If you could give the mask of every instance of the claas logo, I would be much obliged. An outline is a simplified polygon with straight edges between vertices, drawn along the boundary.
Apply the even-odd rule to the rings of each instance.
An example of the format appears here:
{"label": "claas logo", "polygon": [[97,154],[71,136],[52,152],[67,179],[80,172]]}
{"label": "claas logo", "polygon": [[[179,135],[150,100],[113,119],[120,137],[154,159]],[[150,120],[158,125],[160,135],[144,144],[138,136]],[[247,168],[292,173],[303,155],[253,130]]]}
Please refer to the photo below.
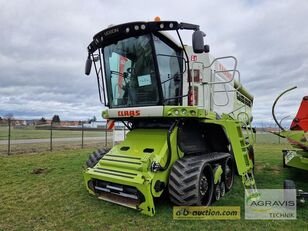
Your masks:
{"label": "claas logo", "polygon": [[140,116],[140,110],[124,110],[126,111],[122,110],[124,111],[118,111],[118,116],[121,117],[135,117]]}

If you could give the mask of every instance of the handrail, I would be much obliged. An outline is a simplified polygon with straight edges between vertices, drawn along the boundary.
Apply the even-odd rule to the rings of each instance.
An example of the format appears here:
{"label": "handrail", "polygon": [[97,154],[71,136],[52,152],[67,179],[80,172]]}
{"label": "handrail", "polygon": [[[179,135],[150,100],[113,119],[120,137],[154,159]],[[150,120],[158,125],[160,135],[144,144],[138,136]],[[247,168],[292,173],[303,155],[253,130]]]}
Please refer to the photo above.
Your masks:
{"label": "handrail", "polygon": [[[252,101],[250,99],[241,94],[239,90],[242,88],[240,72],[236,69],[237,67],[237,59],[233,56],[222,56],[224,57],[220,57],[213,59],[211,63],[207,66],[205,66],[203,62],[198,61],[192,62],[192,74],[191,81],[193,89],[195,85],[195,80],[193,74],[195,70],[195,69],[202,70],[200,73],[201,75],[202,81],[198,82],[202,85],[209,85],[209,89],[213,104],[217,106],[225,106],[229,104],[230,102],[230,97],[228,93],[231,92],[239,92],[251,105]],[[211,78],[208,82],[204,81],[204,70],[213,66],[218,60],[222,60],[223,59],[230,59],[234,60],[234,68],[232,69],[225,70],[211,71]],[[216,74],[223,73],[227,73],[232,71],[232,75],[230,79],[225,81],[211,81],[211,80],[216,79]],[[226,95],[226,102],[221,104],[215,101],[215,93],[225,93]],[[237,77],[237,80],[235,84],[228,89],[227,88],[226,84],[230,83],[233,81],[235,81],[235,77]],[[222,90],[215,90],[214,86],[220,84],[224,85]],[[246,109],[245,105],[244,105],[228,114],[231,114],[240,109],[244,107]],[[196,68],[195,65],[200,65],[200,68]],[[223,77],[219,75],[220,78],[224,78]]]}
{"label": "handrail", "polygon": [[[215,84],[224,84],[232,82],[234,80],[235,72],[236,68],[237,70],[237,59],[233,56],[222,56],[224,57],[220,57],[216,58],[211,62],[209,66],[206,66],[202,69],[210,68],[217,60],[226,59],[233,59],[234,61],[234,69],[230,71],[233,71],[232,78],[231,77],[228,81],[216,82],[206,82],[203,84],[210,84],[208,85]],[[217,71],[217,73],[222,72],[226,72],[224,71]]]}
{"label": "handrail", "polygon": [[230,100],[227,89],[225,84],[222,86],[224,87],[224,91],[220,91],[223,92],[227,95],[226,96],[227,100],[226,103],[222,104],[219,104],[215,102],[215,98],[214,96],[216,92],[215,90],[214,92],[213,88],[215,87],[211,86],[211,94],[213,95],[212,99],[213,97],[213,103],[217,106],[225,106],[229,104]]}
{"label": "handrail", "polygon": [[[253,134],[253,130],[251,125],[251,121],[249,115],[245,112],[240,112],[237,116],[237,120],[241,122],[240,123],[244,124],[248,140],[249,140],[249,144],[253,144],[255,140]],[[246,122],[241,120],[240,120],[239,116],[243,114],[246,118],[247,116],[247,120]]]}
{"label": "handrail", "polygon": [[[237,65],[237,59],[233,56],[223,56],[225,57],[220,57],[216,58],[211,62],[209,66],[204,67],[204,69],[211,67],[216,61],[223,59],[233,59],[234,61],[234,68],[231,70],[220,70],[218,71],[214,70],[214,79],[217,73],[224,73],[232,71],[232,76],[229,80],[225,81],[213,82],[205,82],[202,84],[206,84],[211,85],[210,91],[211,91],[213,102],[216,106],[225,106],[229,104],[230,100],[227,88],[226,89],[226,84],[229,83],[233,81],[235,76]],[[220,92],[224,92],[226,95],[226,99],[227,99],[225,103],[219,104],[216,101],[215,103],[215,98],[214,96],[217,91],[214,90],[214,85],[218,85],[219,84],[223,84],[224,90]],[[211,72],[211,77],[213,74],[213,72]],[[211,79],[213,79],[212,77]]]}

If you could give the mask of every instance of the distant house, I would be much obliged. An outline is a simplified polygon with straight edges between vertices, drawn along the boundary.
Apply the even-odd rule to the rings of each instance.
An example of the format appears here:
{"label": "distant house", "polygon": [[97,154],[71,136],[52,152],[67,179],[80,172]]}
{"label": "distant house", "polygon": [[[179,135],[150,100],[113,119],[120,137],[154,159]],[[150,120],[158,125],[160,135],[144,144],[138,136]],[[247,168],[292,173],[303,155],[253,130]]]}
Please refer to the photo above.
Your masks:
{"label": "distant house", "polygon": [[67,127],[77,127],[79,125],[79,121],[60,121],[60,126]]}
{"label": "distant house", "polygon": [[26,120],[26,126],[31,126],[36,125],[36,121],[38,120]]}
{"label": "distant house", "polygon": [[89,128],[105,128],[106,126],[106,121],[93,121],[89,123],[84,123],[84,127]]}

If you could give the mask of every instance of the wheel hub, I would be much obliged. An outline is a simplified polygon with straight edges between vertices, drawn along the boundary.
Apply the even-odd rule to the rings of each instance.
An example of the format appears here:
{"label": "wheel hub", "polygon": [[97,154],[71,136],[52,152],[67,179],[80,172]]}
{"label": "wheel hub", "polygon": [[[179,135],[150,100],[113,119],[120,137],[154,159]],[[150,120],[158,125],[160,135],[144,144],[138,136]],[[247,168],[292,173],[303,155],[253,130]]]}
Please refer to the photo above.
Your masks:
{"label": "wheel hub", "polygon": [[221,193],[220,184],[217,184],[215,188],[215,199],[218,201],[220,199]]}
{"label": "wheel hub", "polygon": [[220,194],[222,198],[225,194],[225,183],[223,182],[221,182],[220,187]]}
{"label": "wheel hub", "polygon": [[225,173],[226,177],[226,182],[227,186],[230,186],[232,182],[232,172],[228,165],[226,167],[226,175]]}
{"label": "wheel hub", "polygon": [[204,196],[208,190],[208,183],[207,178],[203,175],[200,180],[200,192],[202,196]]}

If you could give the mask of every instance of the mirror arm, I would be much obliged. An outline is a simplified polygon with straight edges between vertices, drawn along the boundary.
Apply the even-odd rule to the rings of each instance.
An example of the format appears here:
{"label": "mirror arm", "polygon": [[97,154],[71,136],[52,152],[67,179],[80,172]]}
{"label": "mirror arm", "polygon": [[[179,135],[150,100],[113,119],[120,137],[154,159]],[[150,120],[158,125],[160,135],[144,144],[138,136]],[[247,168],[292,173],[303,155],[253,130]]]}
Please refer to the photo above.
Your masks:
{"label": "mirror arm", "polygon": [[179,29],[183,29],[192,30],[196,31],[199,30],[200,26],[198,25],[187,23],[181,22],[179,26]]}

